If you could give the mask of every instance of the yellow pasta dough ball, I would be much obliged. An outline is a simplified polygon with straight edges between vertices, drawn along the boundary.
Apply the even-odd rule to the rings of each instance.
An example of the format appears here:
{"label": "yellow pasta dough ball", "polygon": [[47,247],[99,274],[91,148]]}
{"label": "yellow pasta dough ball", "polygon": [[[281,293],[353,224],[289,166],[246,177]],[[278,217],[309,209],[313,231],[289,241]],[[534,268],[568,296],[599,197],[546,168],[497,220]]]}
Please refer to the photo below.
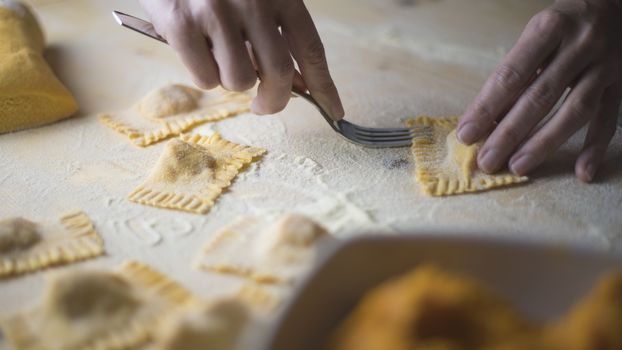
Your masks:
{"label": "yellow pasta dough ball", "polygon": [[35,17],[28,7],[18,2],[11,0],[0,0],[0,133],[8,132],[50,123],[70,116],[75,113],[78,107],[76,102],[72,95],[57,78],[43,57],[43,52],[45,44],[43,33]]}

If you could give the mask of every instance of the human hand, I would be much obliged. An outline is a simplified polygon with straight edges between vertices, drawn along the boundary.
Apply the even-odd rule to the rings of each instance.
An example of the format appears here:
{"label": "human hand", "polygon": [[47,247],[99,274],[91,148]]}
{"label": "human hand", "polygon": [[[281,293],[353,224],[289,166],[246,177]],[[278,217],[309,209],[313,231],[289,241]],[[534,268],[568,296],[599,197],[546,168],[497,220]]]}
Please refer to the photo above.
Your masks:
{"label": "human hand", "polygon": [[[141,4],[148,14],[158,34],[164,37],[177,53],[190,72],[196,85],[207,90],[220,85],[230,91],[244,91],[254,86],[259,75],[260,83],[251,108],[256,114],[271,114],[283,110],[290,99],[292,84],[307,90],[335,120],[341,119],[344,113],[337,90],[330,75],[322,42],[311,17],[302,0],[140,0]],[[292,57],[297,62],[301,74],[297,74]]]}
{"label": "human hand", "polygon": [[[478,155],[478,166],[487,173],[496,172],[509,163],[509,170],[518,175],[527,174],[539,165],[584,125],[589,124],[584,146],[575,163],[575,175],[584,182],[591,182],[616,131],[617,114],[622,96],[622,0],[558,0],[551,6],[533,17],[513,48],[493,73],[461,119],[458,128],[458,137],[463,143],[471,144],[484,138],[490,133]],[[559,111],[540,127],[536,127],[550,111],[568,87],[572,89]]]}

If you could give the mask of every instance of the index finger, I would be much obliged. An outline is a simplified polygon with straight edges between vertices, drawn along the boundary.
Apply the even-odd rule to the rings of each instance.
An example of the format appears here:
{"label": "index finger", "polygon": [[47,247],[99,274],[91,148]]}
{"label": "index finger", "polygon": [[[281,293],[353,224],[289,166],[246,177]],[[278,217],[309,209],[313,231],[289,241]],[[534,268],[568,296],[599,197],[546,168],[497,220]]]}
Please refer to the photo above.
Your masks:
{"label": "index finger", "polygon": [[471,144],[477,141],[487,133],[493,124],[525,88],[539,69],[558,46],[561,41],[562,33],[559,29],[559,22],[556,15],[551,15],[552,12],[542,12],[534,17],[526,27],[515,45],[487,80],[481,91],[471,104],[459,122],[457,134],[459,140],[466,144]]}
{"label": "index finger", "polygon": [[322,106],[334,120],[339,120],[343,118],[344,112],[338,92],[330,74],[326,58],[323,44],[312,19],[307,9],[302,1],[292,1],[289,6],[285,9],[280,19],[283,32],[287,40],[294,58],[298,64],[303,78],[311,94]]}

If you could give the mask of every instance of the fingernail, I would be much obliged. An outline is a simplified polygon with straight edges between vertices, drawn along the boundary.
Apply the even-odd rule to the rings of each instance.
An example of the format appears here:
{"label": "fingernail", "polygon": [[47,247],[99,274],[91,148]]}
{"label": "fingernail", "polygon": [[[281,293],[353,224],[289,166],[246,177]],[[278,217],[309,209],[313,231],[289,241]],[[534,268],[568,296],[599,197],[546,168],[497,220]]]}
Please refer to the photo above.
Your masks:
{"label": "fingernail", "polygon": [[500,161],[499,160],[501,155],[500,152],[495,149],[491,149],[486,151],[482,154],[480,159],[478,163],[480,168],[487,173],[492,173],[496,171],[499,166]]}
{"label": "fingernail", "polygon": [[535,158],[528,154],[521,156],[514,160],[514,159],[510,161],[510,171],[516,175],[522,176],[528,173],[531,169],[535,163]]}
{"label": "fingernail", "polygon": [[458,131],[457,136],[460,142],[464,144],[470,144],[476,141],[478,136],[479,128],[475,124],[471,122],[467,122],[467,123],[461,126]]}
{"label": "fingernail", "polygon": [[586,169],[587,182],[591,182],[593,179],[595,175],[596,171],[596,168],[593,163],[592,165],[591,163],[587,165],[585,169]]}

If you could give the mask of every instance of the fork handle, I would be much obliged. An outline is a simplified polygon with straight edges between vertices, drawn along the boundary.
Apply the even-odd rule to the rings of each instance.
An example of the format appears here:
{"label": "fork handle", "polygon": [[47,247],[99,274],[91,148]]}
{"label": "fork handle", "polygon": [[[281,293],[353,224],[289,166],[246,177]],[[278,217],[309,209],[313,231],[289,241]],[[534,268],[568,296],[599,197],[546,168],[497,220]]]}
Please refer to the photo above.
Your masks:
{"label": "fork handle", "polygon": [[302,98],[316,107],[316,108],[333,129],[341,135],[341,131],[339,125],[341,121],[336,121],[332,119],[329,115],[321,106],[315,99],[311,94],[296,87],[292,85],[291,93],[295,96]]}

